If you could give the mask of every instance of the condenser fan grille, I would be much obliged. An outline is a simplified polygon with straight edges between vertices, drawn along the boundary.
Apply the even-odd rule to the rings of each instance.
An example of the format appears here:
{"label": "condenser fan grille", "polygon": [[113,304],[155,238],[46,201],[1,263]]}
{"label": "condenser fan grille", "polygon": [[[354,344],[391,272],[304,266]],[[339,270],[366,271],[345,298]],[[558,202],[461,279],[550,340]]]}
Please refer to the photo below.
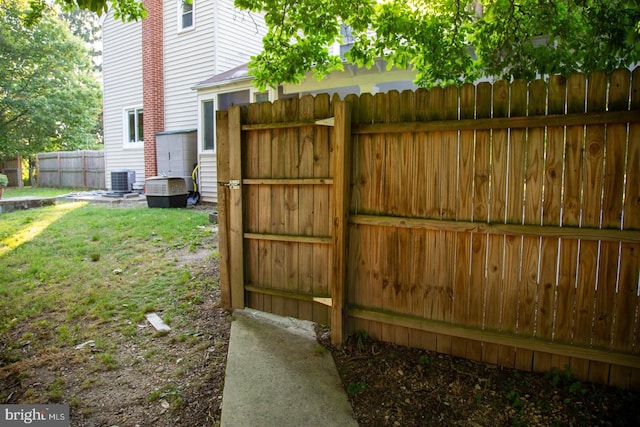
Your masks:
{"label": "condenser fan grille", "polygon": [[132,187],[135,182],[135,171],[131,170],[120,170],[116,171],[111,171],[111,184],[113,192],[118,192],[127,193],[132,191]]}

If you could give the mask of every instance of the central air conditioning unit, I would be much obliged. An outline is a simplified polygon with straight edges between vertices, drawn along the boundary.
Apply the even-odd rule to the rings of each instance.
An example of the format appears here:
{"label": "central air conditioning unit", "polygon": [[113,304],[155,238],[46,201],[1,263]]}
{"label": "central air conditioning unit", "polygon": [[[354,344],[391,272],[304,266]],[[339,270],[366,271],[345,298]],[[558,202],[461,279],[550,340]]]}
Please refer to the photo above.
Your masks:
{"label": "central air conditioning unit", "polygon": [[135,181],[135,170],[115,170],[111,172],[111,183],[112,191],[116,193],[128,193],[132,192],[132,188]]}

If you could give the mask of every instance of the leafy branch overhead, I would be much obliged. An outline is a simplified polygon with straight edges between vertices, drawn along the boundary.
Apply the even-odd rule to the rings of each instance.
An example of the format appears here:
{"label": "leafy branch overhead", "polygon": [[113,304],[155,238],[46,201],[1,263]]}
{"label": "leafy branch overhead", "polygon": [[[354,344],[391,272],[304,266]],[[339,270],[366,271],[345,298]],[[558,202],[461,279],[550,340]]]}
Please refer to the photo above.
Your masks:
{"label": "leafy branch overhead", "polygon": [[[384,59],[389,67],[412,68],[417,72],[417,84],[424,87],[470,81],[482,76],[526,79],[559,73],[566,74],[574,71],[611,70],[640,62],[640,2],[636,0],[234,0],[237,8],[263,15],[268,28],[263,40],[263,52],[252,58],[250,66],[256,85],[261,87],[298,82],[311,71],[319,79],[334,70],[343,68],[343,59],[329,50],[333,44],[351,44],[345,60],[355,65],[372,67],[377,59]],[[55,0],[68,8],[79,7],[101,13],[112,7],[117,18],[127,20],[143,19],[146,13],[141,0]],[[47,0],[31,0],[34,11],[44,8]]]}
{"label": "leafy branch overhead", "polygon": [[[127,21],[136,21],[145,17],[146,13],[142,0],[53,0],[58,4],[67,12],[73,11],[78,9],[91,11],[97,13],[100,17],[104,13],[108,12],[109,8],[113,9],[115,18]],[[48,0],[29,0],[31,10],[26,19],[27,24],[32,24],[41,18],[43,11],[48,8]]]}
{"label": "leafy branch overhead", "polygon": [[263,41],[264,51],[253,58],[250,68],[259,86],[299,82],[309,71],[320,77],[343,66],[342,59],[331,53],[328,48],[334,43],[348,43],[353,46],[346,56],[347,62],[371,68],[376,59],[385,59],[389,67],[414,68],[417,73],[417,84],[424,87],[470,81],[482,76],[529,79],[538,76],[577,71],[610,70],[640,62],[640,3],[636,0],[349,0],[235,0],[236,7],[257,13],[264,13],[268,31]]}

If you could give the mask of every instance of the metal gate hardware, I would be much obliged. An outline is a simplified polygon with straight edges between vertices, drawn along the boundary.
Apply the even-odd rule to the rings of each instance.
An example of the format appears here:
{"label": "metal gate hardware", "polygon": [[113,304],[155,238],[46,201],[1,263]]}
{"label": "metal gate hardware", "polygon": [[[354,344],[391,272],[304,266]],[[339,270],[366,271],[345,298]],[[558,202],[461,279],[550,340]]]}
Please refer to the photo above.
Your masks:
{"label": "metal gate hardware", "polygon": [[232,180],[228,182],[217,182],[218,186],[223,186],[227,187],[231,189],[236,189],[240,188],[240,180]]}

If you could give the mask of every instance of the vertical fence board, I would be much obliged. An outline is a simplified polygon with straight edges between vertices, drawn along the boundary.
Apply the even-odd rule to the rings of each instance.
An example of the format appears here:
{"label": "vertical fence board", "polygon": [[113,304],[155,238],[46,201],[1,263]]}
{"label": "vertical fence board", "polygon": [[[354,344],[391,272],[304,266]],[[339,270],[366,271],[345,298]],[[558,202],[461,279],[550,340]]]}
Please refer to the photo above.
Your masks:
{"label": "vertical fence board", "polygon": [[[259,244],[259,270],[260,284],[265,287],[269,288],[274,286],[272,275],[273,255],[272,242],[267,240],[261,240]],[[272,178],[272,139],[270,130],[265,130],[260,132],[259,141],[259,157],[258,178]],[[271,186],[260,186],[259,191],[259,204],[262,208],[259,215],[258,232],[263,233],[272,233],[271,218]],[[267,122],[271,121],[273,107],[271,103],[260,103],[260,118],[261,122]],[[260,299],[262,309],[271,313],[272,307],[272,297],[269,295],[262,295]]]}
{"label": "vertical fence board", "polygon": [[[624,172],[627,138],[627,124],[611,124],[606,126],[606,141],[604,141],[605,158],[601,220],[603,228],[620,229],[622,216]],[[618,263],[620,243],[616,242],[602,242],[601,247],[597,296],[595,308],[594,337],[593,341],[595,345],[604,346],[609,346],[613,338],[616,292],[616,284],[618,280]],[[610,110],[623,110],[628,107],[629,95],[629,83],[630,73],[626,70],[619,70],[611,75],[608,100]]]}
{"label": "vertical fence board", "polygon": [[[404,313],[410,313],[413,293],[411,285],[411,265],[414,261],[412,247],[413,231],[408,229],[399,229],[398,233],[399,245],[398,251],[399,263],[396,267],[398,271],[398,287],[397,310]],[[400,169],[400,198],[398,207],[402,216],[412,216],[412,193],[417,190],[412,187],[414,170],[413,170],[414,144],[413,132],[405,132],[400,135],[400,163],[395,167]],[[398,108],[400,121],[407,122],[415,122],[415,99],[413,91],[403,91],[400,95]],[[409,328],[396,328],[396,342],[401,345],[409,345],[410,333]]]}
{"label": "vertical fence board", "polygon": [[[551,340],[556,270],[557,266],[557,239],[540,238],[538,241],[539,249],[538,255],[539,261],[537,282],[535,288],[535,316],[532,320],[535,336]],[[528,169],[526,197],[535,213],[536,220],[539,225],[543,223],[545,188],[545,152],[548,147],[544,128],[529,129],[528,154],[527,152]],[[535,80],[530,85],[529,116],[545,114],[547,105],[547,86],[542,80]],[[551,367],[551,354],[536,352],[534,356],[533,370],[540,372],[548,371]]]}
{"label": "vertical fence board", "polygon": [[[384,242],[383,247],[385,253],[381,262],[383,268],[382,281],[382,295],[383,307],[385,310],[402,312],[399,302],[401,288],[398,279],[399,256],[398,251],[398,230],[394,228],[384,228],[383,233]],[[400,167],[396,167],[402,162],[402,143],[400,134],[394,133],[385,136],[386,153],[385,160],[385,186],[383,191],[386,196],[384,202],[384,212],[389,215],[400,215],[400,206],[403,186],[401,179]],[[387,123],[400,122],[400,94],[396,91],[390,91],[386,96],[385,115]],[[391,325],[383,325],[382,336],[384,341],[393,341],[398,328]]]}
{"label": "vertical fence board", "polygon": [[[288,185],[284,188],[285,212],[285,221],[284,228],[287,235],[299,235],[299,185]],[[298,128],[288,128],[285,133],[285,146],[283,150],[285,153],[285,176],[292,179],[299,178],[299,150],[298,146],[299,142],[299,132]],[[299,243],[285,243],[285,266],[286,276],[285,289],[291,292],[297,292],[299,289],[299,270],[300,266],[299,253]],[[299,121],[299,98],[291,98],[286,101],[285,114],[286,120]],[[300,317],[298,311],[299,301],[289,298],[285,302],[285,311],[289,316]]]}
{"label": "vertical fence board", "polygon": [[[413,188],[411,212],[413,216],[424,217],[429,217],[429,204],[433,197],[433,190],[429,176],[432,172],[425,166],[429,163],[430,149],[427,133],[423,132],[414,133],[413,141],[414,145],[413,167],[414,173],[413,180],[414,184]],[[417,316],[423,316],[427,309],[426,298],[430,281],[428,273],[433,261],[429,259],[429,253],[427,246],[428,232],[424,230],[413,230],[413,243],[414,263],[412,267],[412,282],[415,287],[413,293],[415,297],[411,307],[411,312]],[[417,121],[425,121],[430,119],[431,112],[429,105],[430,93],[425,89],[419,89],[415,95],[415,116]],[[412,331],[410,336],[411,344],[417,347],[433,350],[437,350],[437,334],[421,331]]]}
{"label": "vertical fence board", "polygon": [[[442,220],[454,220],[456,216],[456,211],[458,164],[458,131],[447,131],[442,134],[442,161],[443,176],[441,182],[441,203],[440,211]],[[457,237],[455,232],[441,231],[439,236],[441,248],[440,254],[450,267],[440,270],[439,289],[445,310],[443,320],[448,323],[453,322],[453,287],[456,265],[456,243]],[[451,86],[444,89],[444,109],[443,120],[456,120],[458,116],[458,104],[459,94],[456,86]],[[442,353],[451,354],[453,343],[451,336],[439,334],[437,344],[437,350]]]}
{"label": "vertical fence board", "polygon": [[[564,127],[548,127],[545,154],[544,177],[544,195],[542,224],[546,225],[559,226],[561,222],[562,184],[564,149]],[[556,309],[559,276],[558,269],[558,258],[560,254],[560,240],[556,238],[542,237],[542,259],[540,281],[540,290],[537,327],[539,331],[538,336],[554,339],[554,320],[557,314]],[[548,89],[548,114],[564,114],[566,101],[566,78],[559,76],[555,76],[550,79]]]}
{"label": "vertical fence board", "polygon": [[[385,257],[384,249],[383,228],[375,226],[370,228],[371,255],[372,259],[371,268],[371,277],[372,277],[370,298],[373,308],[383,308],[383,261]],[[385,173],[385,169],[386,147],[384,134],[377,134],[373,136],[372,145],[372,157],[374,160],[372,172],[371,190],[372,198],[372,210],[375,212],[384,212],[383,203],[384,203]],[[384,123],[386,120],[386,96],[381,93],[374,95],[373,104],[373,123]],[[371,323],[370,333],[373,337],[382,338],[382,325],[379,323]]]}
{"label": "vertical fence board", "polygon": [[[605,133],[606,129],[605,125],[586,125],[584,151],[584,170],[582,216],[582,226],[599,227],[602,204],[601,198],[602,192]],[[585,270],[593,273],[585,276],[578,289],[578,295],[584,294],[581,300],[581,331],[582,339],[588,339],[592,342],[596,341],[601,342],[605,337],[595,336],[595,324],[603,322],[597,316],[595,311],[599,300],[606,297],[606,293],[599,289],[599,262],[602,258],[601,242],[582,242],[581,247],[588,251],[591,256],[585,258],[586,265]],[[587,97],[587,112],[593,112],[606,110],[607,77],[605,73],[595,72],[588,76]],[[589,379],[599,379],[608,376],[608,366],[604,364],[591,362],[589,366]]]}
{"label": "vertical fence board", "polygon": [[[348,282],[349,286],[348,297],[348,303],[364,307],[372,307],[374,300],[371,296],[374,289],[371,274],[371,254],[370,227],[354,225],[349,229],[350,237],[349,254],[351,268],[348,269]],[[370,184],[373,179],[374,160],[372,154],[372,137],[368,135],[356,135],[353,139],[353,154],[354,158],[352,171],[353,177],[352,203],[350,211],[354,213],[371,213],[373,204],[372,186]],[[355,123],[370,124],[373,119],[373,95],[364,93],[358,100],[358,108],[353,111],[352,119]],[[371,330],[371,322],[357,318],[355,322],[350,320],[350,324],[356,325],[356,329]]]}
{"label": "vertical fence board", "polygon": [[[413,160],[414,164],[412,167],[414,171],[413,182],[413,187],[415,190],[412,195],[412,202],[411,211],[413,216],[422,217],[428,217],[427,204],[429,199],[428,195],[432,190],[428,185],[428,174],[429,172],[425,166],[429,155],[427,137],[426,132],[418,132],[414,134],[414,155]],[[420,89],[415,93],[416,120],[421,121],[428,120],[428,98],[429,94],[426,89]]]}
{"label": "vertical fence board", "polygon": [[[469,320],[469,307],[471,278],[470,273],[470,241],[471,237],[470,233],[458,233],[456,244],[456,260],[454,284],[453,323],[458,324],[466,324]],[[472,196],[473,182],[474,148],[474,132],[470,130],[460,131],[458,163],[458,178],[456,220],[471,220],[473,211]],[[469,83],[460,88],[460,119],[473,119],[475,114],[475,87]],[[452,338],[452,354],[459,357],[464,357],[466,353],[467,340],[459,338]]]}
{"label": "vertical fence board", "polygon": [[[273,129],[271,145],[272,178],[286,178],[286,170],[287,164],[285,158],[288,150],[287,143],[287,129]],[[271,232],[275,234],[286,234],[285,224],[286,206],[284,185],[271,185]],[[286,263],[286,242],[274,242],[272,244],[272,279],[274,288],[283,289],[287,280]],[[277,123],[286,121],[286,100],[279,100],[273,103],[273,121]],[[272,312],[286,317],[285,299],[279,296],[272,296]]]}
{"label": "vertical fence board", "polygon": [[[504,283],[501,326],[502,330],[514,333],[517,332],[517,327],[519,304],[519,296],[522,280],[522,237],[514,236],[507,236],[505,240]],[[505,217],[507,223],[514,224],[522,224],[523,218],[525,155],[526,129],[513,129],[509,131],[508,152],[508,176],[507,203]],[[527,94],[527,84],[522,80],[516,80],[511,85],[509,112],[510,117],[526,116]],[[515,366],[517,356],[522,360],[531,357],[531,352],[526,350],[508,351],[503,348],[500,352],[501,358],[515,358],[508,366]]]}
{"label": "vertical fence board", "polygon": [[[572,239],[562,239],[560,254],[560,267],[558,283],[557,310],[555,333],[555,341],[571,342],[574,338],[576,315],[577,293],[577,277],[579,241]],[[562,217],[563,226],[579,226],[580,196],[583,172],[582,163],[582,145],[584,126],[566,126],[565,159],[563,176],[564,182]],[[567,113],[584,113],[586,97],[586,77],[582,74],[571,74],[567,80]],[[576,361],[575,364],[584,364],[584,361]],[[572,370],[574,364],[572,360]]]}
{"label": "vertical fence board", "polygon": [[[495,330],[502,330],[502,297],[504,286],[504,266],[505,236],[499,235],[490,235],[488,242],[488,259],[486,305],[485,328]],[[491,173],[490,206],[488,218],[490,222],[504,222],[506,214],[508,169],[508,130],[492,130],[491,151]],[[509,113],[509,83],[503,80],[494,83],[493,90],[493,117],[507,117]],[[488,363],[496,364],[501,356],[505,354],[508,359],[513,351],[502,346],[486,343],[483,350],[483,360]]]}
{"label": "vertical fence board", "polygon": [[[314,133],[313,126],[301,127],[299,132],[298,153],[299,176],[303,178],[313,178],[313,145]],[[299,213],[298,234],[305,236],[313,236],[313,219],[314,215],[313,208],[314,186],[300,186],[299,201]],[[299,244],[299,253],[300,266],[299,275],[299,289],[303,294],[313,294],[313,245],[307,244]],[[300,120],[314,120],[314,100],[312,96],[305,96],[300,99],[299,110]],[[313,320],[313,303],[299,300],[299,314],[302,319]]]}
{"label": "vertical fence board", "polygon": [[[528,129],[520,142],[522,143],[522,151],[525,160],[523,177],[524,187],[522,193],[524,204],[523,224],[540,224],[541,218],[542,153],[543,143],[540,139],[540,132],[533,129]],[[535,307],[538,276],[539,252],[539,238],[531,237],[523,237],[522,243],[521,280],[519,290],[518,313],[518,334],[526,336],[533,336],[535,324]],[[531,83],[528,89],[529,102],[533,100],[538,104],[530,105],[526,108],[519,107],[520,113],[527,114],[534,112],[540,114],[540,105],[544,105],[544,98],[540,93],[541,85]],[[533,352],[525,350],[518,350],[516,354],[516,368],[528,370],[532,369],[533,363]],[[533,111],[527,111],[532,107]]]}
{"label": "vertical fence board", "polygon": [[[472,237],[471,250],[471,283],[469,309],[470,324],[483,328],[484,317],[486,306],[486,289],[487,283],[486,268],[488,235],[481,233],[473,233]],[[488,218],[489,188],[490,172],[490,130],[476,130],[475,139],[473,209],[473,221],[486,222]],[[481,83],[477,86],[476,107],[476,118],[491,118],[491,100],[492,86],[488,83]],[[467,357],[474,360],[482,360],[482,344],[478,342],[470,342],[467,346]]]}
{"label": "vertical fence board", "polygon": [[[259,164],[259,131],[247,132],[244,154],[243,165],[244,177],[249,178],[254,178],[258,176]],[[259,201],[259,186],[252,185],[247,187],[244,193],[244,218],[246,231],[253,232],[257,231],[259,223],[259,214],[260,210]],[[259,268],[259,249],[260,241],[256,240],[247,240],[245,243],[246,279],[249,284],[256,285],[260,285]],[[259,122],[260,114],[260,104],[253,104],[249,106],[247,116],[247,123],[251,124]],[[256,293],[250,293],[248,296],[247,306],[262,310],[262,299],[263,295]]]}
{"label": "vertical fence board", "polygon": [[[329,273],[332,267],[331,248],[327,245],[314,245],[313,252],[313,288],[315,294],[324,295],[330,295],[329,283],[330,277]],[[316,178],[326,178],[331,176],[330,165],[331,161],[330,152],[329,129],[324,126],[316,126],[314,131],[313,152],[314,163],[312,175]],[[330,204],[331,190],[329,186],[319,186],[314,189],[314,197],[313,206],[314,218],[313,233],[317,236],[331,236],[330,226]],[[320,120],[331,116],[329,95],[317,95],[314,102],[315,118]],[[327,307],[316,304],[313,309],[314,322],[329,324],[329,311]]]}

